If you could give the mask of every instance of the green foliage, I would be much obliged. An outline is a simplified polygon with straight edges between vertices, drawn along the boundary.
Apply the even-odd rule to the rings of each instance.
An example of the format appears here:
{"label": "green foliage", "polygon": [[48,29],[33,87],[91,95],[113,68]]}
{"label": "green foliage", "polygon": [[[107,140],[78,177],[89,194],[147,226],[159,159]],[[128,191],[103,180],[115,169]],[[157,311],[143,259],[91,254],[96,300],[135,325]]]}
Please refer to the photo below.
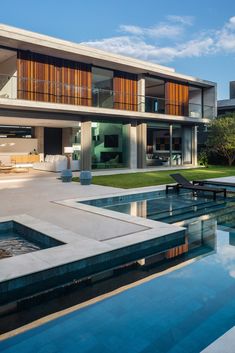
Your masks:
{"label": "green foliage", "polygon": [[208,154],[206,150],[203,150],[199,153],[198,158],[198,164],[206,167],[207,169],[208,167]]}
{"label": "green foliage", "polygon": [[221,156],[225,157],[229,165],[231,166],[235,159],[235,114],[226,114],[228,115],[221,116],[215,119],[213,119],[208,129],[208,137],[207,146],[210,151],[215,153]]}

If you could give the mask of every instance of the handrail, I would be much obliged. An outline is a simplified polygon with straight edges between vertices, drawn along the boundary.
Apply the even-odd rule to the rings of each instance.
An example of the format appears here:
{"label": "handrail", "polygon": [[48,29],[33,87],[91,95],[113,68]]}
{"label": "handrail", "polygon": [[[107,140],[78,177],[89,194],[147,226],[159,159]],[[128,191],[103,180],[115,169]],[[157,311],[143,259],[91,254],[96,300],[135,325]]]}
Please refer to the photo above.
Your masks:
{"label": "handrail", "polygon": [[[137,106],[139,111],[141,107],[146,112],[166,114],[166,107],[175,107],[180,109],[188,116],[201,118],[206,116],[213,117],[215,107],[191,102],[183,102],[175,101],[160,97],[154,96],[149,96],[129,93],[102,88],[82,86],[49,80],[37,79],[34,78],[0,73],[0,98],[2,86],[1,77],[8,79],[2,83],[5,84],[12,79],[16,79],[17,84],[21,81],[29,82],[34,85],[39,85],[39,87],[29,87],[29,89],[24,88],[20,90],[16,88],[17,92],[26,92],[34,94],[52,96],[56,97],[58,100],[62,98],[80,99],[92,101],[93,106],[99,107],[114,108],[114,104],[121,104],[124,106]],[[47,90],[52,86],[57,89],[55,92],[46,92],[40,88],[40,85],[47,85]],[[89,94],[83,96],[84,92],[89,92]],[[124,102],[126,98],[129,102]],[[70,92],[66,92],[66,90],[70,90]]]}

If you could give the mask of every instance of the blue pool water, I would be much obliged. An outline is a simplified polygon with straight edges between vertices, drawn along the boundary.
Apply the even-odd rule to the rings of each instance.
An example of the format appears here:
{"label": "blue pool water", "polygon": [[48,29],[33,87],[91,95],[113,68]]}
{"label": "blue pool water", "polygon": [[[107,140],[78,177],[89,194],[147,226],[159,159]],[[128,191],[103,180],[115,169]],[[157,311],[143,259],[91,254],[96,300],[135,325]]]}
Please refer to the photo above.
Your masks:
{"label": "blue pool water", "polygon": [[182,266],[178,269],[137,286],[131,288],[119,294],[74,312],[0,343],[0,351],[6,353],[81,353],[118,353],[122,352],[135,353],[195,353],[199,352],[235,325],[235,199],[213,201],[209,198],[195,198],[188,194],[184,194],[177,196],[172,195],[167,198],[160,194],[158,202],[150,194],[148,200],[143,200],[124,202],[125,209],[138,210],[138,205],[130,206],[131,202],[141,202],[140,209],[142,216],[154,217],[162,213],[160,218],[164,218],[170,223],[177,222],[187,227],[187,237],[184,250],[183,257],[192,259],[189,264],[182,262]]}

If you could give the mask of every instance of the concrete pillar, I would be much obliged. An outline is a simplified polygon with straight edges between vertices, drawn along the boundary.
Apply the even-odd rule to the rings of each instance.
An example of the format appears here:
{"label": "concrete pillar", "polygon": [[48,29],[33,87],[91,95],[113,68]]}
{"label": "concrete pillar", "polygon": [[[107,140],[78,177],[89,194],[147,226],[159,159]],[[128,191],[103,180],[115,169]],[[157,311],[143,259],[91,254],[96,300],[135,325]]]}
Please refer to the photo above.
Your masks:
{"label": "concrete pillar", "polygon": [[132,169],[137,169],[137,126],[136,122],[132,122],[134,123],[129,124],[129,168]]}
{"label": "concrete pillar", "polygon": [[145,123],[141,123],[137,125],[137,168],[146,168],[146,152],[147,134],[147,124]]}
{"label": "concrete pillar", "polygon": [[42,153],[43,155],[44,151],[44,127],[35,127],[34,129],[34,133],[35,139],[36,137],[38,141],[37,150],[38,153]]}
{"label": "concrete pillar", "polygon": [[73,132],[71,127],[67,127],[69,128],[63,128],[62,131],[62,154],[64,150],[64,147],[71,147],[73,142],[72,139],[72,132]]}
{"label": "concrete pillar", "polygon": [[141,112],[145,112],[145,76],[143,75],[138,75],[138,111]]}
{"label": "concrete pillar", "polygon": [[192,127],[192,164],[195,166],[197,166],[197,127],[196,125]]}
{"label": "concrete pillar", "polygon": [[123,137],[123,143],[122,147],[123,153],[123,162],[128,168],[133,169],[137,169],[137,125],[136,121],[135,121],[128,124],[124,124],[123,127],[122,131]]}
{"label": "concrete pillar", "polygon": [[91,157],[92,149],[92,138],[91,121],[82,121],[81,124],[81,149],[80,166],[80,170],[91,170],[91,166],[92,156]]}
{"label": "concrete pillar", "polygon": [[172,146],[173,146],[172,142],[173,132],[173,127],[171,123],[169,126],[169,131],[170,145],[170,165],[171,167],[173,163],[172,162]]}

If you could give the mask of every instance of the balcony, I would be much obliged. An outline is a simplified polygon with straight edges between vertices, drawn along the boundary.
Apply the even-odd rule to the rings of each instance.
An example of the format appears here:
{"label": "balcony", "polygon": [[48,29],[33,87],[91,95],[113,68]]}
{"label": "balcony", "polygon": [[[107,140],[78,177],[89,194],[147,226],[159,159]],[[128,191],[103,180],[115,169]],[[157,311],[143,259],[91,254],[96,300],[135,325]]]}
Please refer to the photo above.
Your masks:
{"label": "balcony", "polygon": [[65,104],[88,106],[100,108],[117,109],[150,113],[163,114],[188,117],[193,118],[213,118],[215,115],[215,109],[213,106],[197,104],[189,102],[185,102],[181,103],[172,101],[162,98],[151,96],[133,95],[110,90],[84,87],[79,86],[72,84],[64,84],[52,81],[39,80],[23,77],[12,76],[4,74],[0,74],[0,98],[17,99]]}
{"label": "balcony", "polygon": [[195,103],[185,102],[181,103],[172,101],[166,99],[149,96],[145,96],[145,112],[155,113],[162,114],[166,114],[182,116],[186,116],[192,118],[200,118],[198,119],[205,118],[210,119],[215,116],[215,109],[213,106],[197,104]]}

